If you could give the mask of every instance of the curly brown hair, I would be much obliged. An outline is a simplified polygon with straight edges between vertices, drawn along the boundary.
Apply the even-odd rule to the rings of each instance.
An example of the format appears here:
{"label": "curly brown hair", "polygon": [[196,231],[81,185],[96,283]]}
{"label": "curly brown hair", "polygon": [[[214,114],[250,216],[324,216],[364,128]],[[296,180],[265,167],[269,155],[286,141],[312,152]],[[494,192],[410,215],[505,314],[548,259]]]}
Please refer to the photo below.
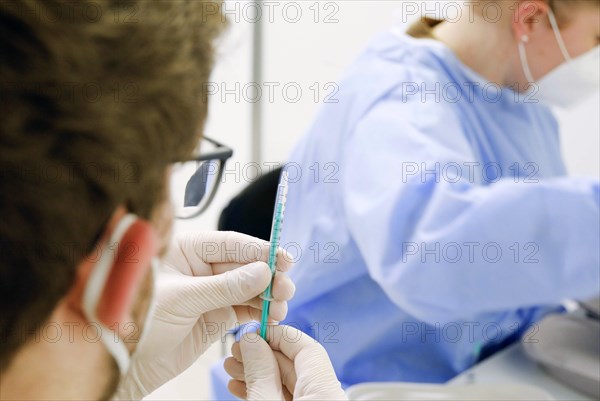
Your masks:
{"label": "curly brown hair", "polygon": [[178,0],[170,1],[116,0],[3,0],[0,4],[0,103],[1,107],[0,134],[0,368],[5,369],[12,356],[45,322],[56,305],[73,284],[77,265],[93,248],[115,208],[121,205],[147,219],[165,194],[165,170],[170,163],[189,154],[199,139],[207,112],[205,89],[213,63],[215,39],[225,26],[220,1]]}

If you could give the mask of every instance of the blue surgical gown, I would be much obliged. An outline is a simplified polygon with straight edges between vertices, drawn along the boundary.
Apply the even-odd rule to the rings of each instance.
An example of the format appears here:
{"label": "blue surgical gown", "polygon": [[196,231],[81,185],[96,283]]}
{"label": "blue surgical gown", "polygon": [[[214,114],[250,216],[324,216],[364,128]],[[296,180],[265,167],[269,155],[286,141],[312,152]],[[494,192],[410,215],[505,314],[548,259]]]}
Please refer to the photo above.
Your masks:
{"label": "blue surgical gown", "polygon": [[[557,122],[547,107],[535,102],[535,96],[492,85],[462,63],[447,46],[432,39],[418,39],[389,32],[376,37],[340,80],[338,92],[322,106],[319,114],[288,160],[290,183],[282,245],[298,259],[291,276],[298,288],[286,322],[316,337],[325,347],[344,386],[367,381],[445,382],[489,354],[522,336],[541,316],[558,309],[562,299],[591,297],[600,293],[600,251],[599,184],[597,179],[567,177],[560,151]],[[522,341],[535,341],[535,328]]]}

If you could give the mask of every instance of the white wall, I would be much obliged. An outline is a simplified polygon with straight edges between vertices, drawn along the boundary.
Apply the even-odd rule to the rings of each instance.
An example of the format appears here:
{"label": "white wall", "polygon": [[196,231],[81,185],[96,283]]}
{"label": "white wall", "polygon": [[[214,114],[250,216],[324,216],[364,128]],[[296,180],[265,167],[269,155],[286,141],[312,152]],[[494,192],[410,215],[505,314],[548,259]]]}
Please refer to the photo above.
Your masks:
{"label": "white wall", "polygon": [[577,175],[589,175],[597,177],[600,176],[600,119],[599,115],[600,105],[600,96],[596,96],[583,103],[575,110],[568,112],[556,111],[561,127],[561,137],[564,157],[570,174]]}
{"label": "white wall", "polygon": [[[316,8],[313,1],[297,2],[302,6],[302,19],[294,24],[280,15],[273,23],[266,24],[264,37],[265,43],[264,75],[265,80],[285,83],[296,82],[302,89],[302,96],[296,104],[281,96],[278,102],[266,103],[263,114],[265,131],[263,142],[264,160],[284,161],[293,145],[307,128],[316,112],[328,95],[334,95],[335,86],[326,84],[336,82],[346,67],[366,45],[373,35],[391,25],[393,20],[393,12],[398,6],[396,1],[352,1],[320,2]],[[316,91],[315,82],[319,88],[318,95]]]}

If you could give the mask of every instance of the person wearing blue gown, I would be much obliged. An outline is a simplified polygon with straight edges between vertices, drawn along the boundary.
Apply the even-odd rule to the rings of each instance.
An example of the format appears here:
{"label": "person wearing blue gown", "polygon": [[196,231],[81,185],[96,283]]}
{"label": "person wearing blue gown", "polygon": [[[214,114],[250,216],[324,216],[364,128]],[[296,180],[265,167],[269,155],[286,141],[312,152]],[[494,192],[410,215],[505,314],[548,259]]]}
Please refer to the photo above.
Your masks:
{"label": "person wearing blue gown", "polygon": [[573,103],[598,88],[598,2],[540,1],[496,2],[504,14],[499,22],[492,23],[482,15],[482,5],[474,7],[474,19],[449,22],[421,19],[405,33],[393,29],[376,37],[341,78],[336,102],[324,104],[314,123],[295,148],[287,166],[290,182],[282,245],[296,256],[297,264],[291,276],[298,288],[286,321],[315,337],[327,350],[343,385],[372,381],[444,382],[522,336],[533,326],[523,341],[535,340],[535,323],[547,313],[561,311],[561,300],[589,298],[600,293],[599,179],[568,177],[561,155],[558,124],[548,105]]}

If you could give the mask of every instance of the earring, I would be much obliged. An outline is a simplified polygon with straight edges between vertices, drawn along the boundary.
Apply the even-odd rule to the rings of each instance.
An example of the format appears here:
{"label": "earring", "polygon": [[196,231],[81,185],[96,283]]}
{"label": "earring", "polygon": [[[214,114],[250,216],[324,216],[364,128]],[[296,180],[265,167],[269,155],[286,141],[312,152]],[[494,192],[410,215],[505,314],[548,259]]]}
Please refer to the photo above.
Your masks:
{"label": "earring", "polygon": [[521,36],[518,46],[519,55],[525,77],[530,84],[535,82],[528,62],[526,52],[525,43],[527,43],[529,39],[528,35],[525,34]]}

